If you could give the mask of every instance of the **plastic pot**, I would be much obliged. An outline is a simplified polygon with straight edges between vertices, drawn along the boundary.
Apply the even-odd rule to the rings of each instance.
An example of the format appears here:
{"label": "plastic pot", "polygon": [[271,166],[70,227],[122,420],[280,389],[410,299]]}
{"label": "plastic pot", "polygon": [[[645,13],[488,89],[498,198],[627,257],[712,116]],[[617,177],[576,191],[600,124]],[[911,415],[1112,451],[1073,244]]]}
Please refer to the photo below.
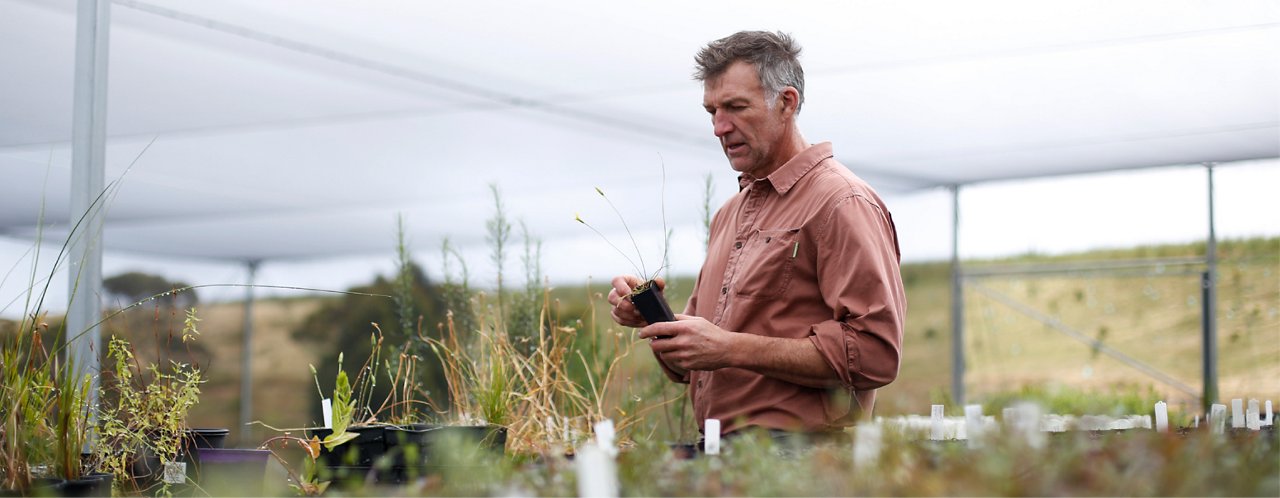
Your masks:
{"label": "plastic pot", "polygon": [[[373,466],[387,451],[387,425],[365,425],[348,427],[345,431],[357,434],[357,437],[330,450],[322,445],[321,450],[322,461],[328,466],[333,467],[345,466],[364,467]],[[306,430],[306,437],[316,436],[322,441],[333,432],[331,428],[315,428]]]}
{"label": "plastic pot", "polygon": [[184,446],[191,449],[212,448],[224,448],[226,440],[231,430],[224,428],[193,428],[186,430],[184,436],[186,440]]}
{"label": "plastic pot", "polygon": [[260,496],[264,494],[266,468],[271,454],[269,450],[244,449],[197,448],[192,455],[194,462],[191,472],[192,479],[199,484],[201,491],[212,496]]}
{"label": "plastic pot", "polygon": [[111,488],[114,479],[114,475],[109,473],[90,473],[78,479],[69,479],[65,480],[60,484],[54,487],[58,496],[70,497],[111,496],[112,492]]}
{"label": "plastic pot", "polygon": [[648,323],[652,324],[662,322],[675,321],[674,316],[662,292],[654,281],[650,280],[640,286],[643,290],[633,293],[630,297],[633,304]]}

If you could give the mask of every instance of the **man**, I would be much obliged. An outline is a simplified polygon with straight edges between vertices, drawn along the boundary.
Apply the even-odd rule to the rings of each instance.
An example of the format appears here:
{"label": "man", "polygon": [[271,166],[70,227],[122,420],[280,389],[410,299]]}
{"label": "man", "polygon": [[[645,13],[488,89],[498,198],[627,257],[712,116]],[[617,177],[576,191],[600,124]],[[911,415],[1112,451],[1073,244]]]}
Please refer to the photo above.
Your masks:
{"label": "man", "polygon": [[803,72],[798,60],[800,48],[787,34],[762,32],[740,32],[709,44],[698,54],[696,78],[704,82],[704,104],[726,157],[739,176],[740,192],[727,201],[713,217],[707,256],[685,311],[673,322],[647,324],[626,297],[641,279],[630,275],[615,277],[609,298],[617,324],[641,328],[639,337],[646,338],[663,370],[676,382],[688,383],[696,420],[719,419],[725,434],[751,427],[780,431],[829,434],[872,412],[876,388],[889,384],[897,376],[906,302],[899,269],[900,252],[891,215],[874,190],[834,159],[830,143],[809,145],[797,129],[796,117],[803,102]]}

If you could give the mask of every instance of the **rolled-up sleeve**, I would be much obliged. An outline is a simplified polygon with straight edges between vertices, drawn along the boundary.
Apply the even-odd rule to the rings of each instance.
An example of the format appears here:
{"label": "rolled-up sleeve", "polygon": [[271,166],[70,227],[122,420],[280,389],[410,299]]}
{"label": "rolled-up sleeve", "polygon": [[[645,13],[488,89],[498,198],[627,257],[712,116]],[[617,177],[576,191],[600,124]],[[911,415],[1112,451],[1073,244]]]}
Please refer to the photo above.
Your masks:
{"label": "rolled-up sleeve", "polygon": [[811,326],[811,339],[826,362],[836,373],[845,388],[852,391],[872,390],[888,384],[897,377],[900,362],[906,304],[899,266],[900,255],[895,229],[890,215],[874,200],[855,194],[834,203],[826,221],[814,235],[818,240],[817,269],[822,297],[833,313],[831,319]]}

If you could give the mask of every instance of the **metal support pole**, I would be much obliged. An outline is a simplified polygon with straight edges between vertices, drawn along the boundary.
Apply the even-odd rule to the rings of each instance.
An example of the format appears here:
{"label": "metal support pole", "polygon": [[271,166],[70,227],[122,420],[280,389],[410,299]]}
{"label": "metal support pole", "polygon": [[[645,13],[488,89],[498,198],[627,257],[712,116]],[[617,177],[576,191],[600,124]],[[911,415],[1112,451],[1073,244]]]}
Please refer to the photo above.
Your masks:
{"label": "metal support pole", "polygon": [[252,384],[253,320],[252,309],[254,301],[254,285],[260,260],[251,260],[246,262],[247,272],[248,272],[244,308],[244,326],[242,358],[240,421],[241,444],[246,447],[252,447],[253,443],[248,425],[252,420],[253,397]]}
{"label": "metal support pole", "polygon": [[1203,385],[1202,404],[1207,413],[1210,405],[1217,402],[1218,396],[1217,369],[1217,347],[1216,320],[1217,294],[1216,290],[1217,274],[1214,185],[1213,175],[1214,163],[1205,163],[1207,174],[1208,196],[1208,236],[1206,244],[1206,270],[1202,278],[1203,298],[1203,324]]}
{"label": "metal support pole", "polygon": [[79,0],[77,9],[72,128],[72,166],[70,192],[70,249],[68,253],[69,295],[65,334],[77,378],[91,373],[91,384],[87,401],[91,414],[96,412],[99,380],[95,374],[99,371],[100,330],[97,324],[101,319],[103,200],[106,126],[107,74],[110,0]]}
{"label": "metal support pole", "polygon": [[949,189],[952,195],[952,230],[951,289],[952,354],[952,392],[953,402],[958,406],[965,405],[964,378],[965,366],[963,328],[963,306],[964,302],[962,284],[962,272],[959,254],[959,185],[950,185]]}

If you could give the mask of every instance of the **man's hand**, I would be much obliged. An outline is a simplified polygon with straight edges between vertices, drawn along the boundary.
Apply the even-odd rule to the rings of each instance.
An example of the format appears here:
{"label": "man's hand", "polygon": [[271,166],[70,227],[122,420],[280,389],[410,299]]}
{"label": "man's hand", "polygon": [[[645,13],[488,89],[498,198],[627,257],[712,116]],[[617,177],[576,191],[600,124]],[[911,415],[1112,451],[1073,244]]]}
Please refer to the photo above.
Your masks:
{"label": "man's hand", "polygon": [[[613,306],[611,316],[616,323],[624,326],[638,328],[648,325],[646,321],[628,298],[634,288],[644,282],[640,278],[632,275],[623,275],[613,278],[612,283],[612,288],[608,296],[608,302]],[[660,290],[665,288],[665,281],[660,278],[655,278],[655,283]]]}
{"label": "man's hand", "polygon": [[725,330],[700,317],[676,314],[676,321],[653,324],[643,328],[639,334],[640,338],[651,340],[650,347],[656,353],[670,366],[676,371],[709,371],[731,366],[730,355],[736,352],[733,341],[739,335]]}
{"label": "man's hand", "polygon": [[689,371],[712,371],[729,367],[746,369],[784,381],[815,388],[840,388],[840,382],[835,373],[822,357],[814,344],[807,338],[793,339],[761,336],[749,333],[739,333],[725,330],[700,317],[677,314],[676,321],[650,325],[640,330],[638,337],[650,340],[650,347],[672,370],[682,375]]}

